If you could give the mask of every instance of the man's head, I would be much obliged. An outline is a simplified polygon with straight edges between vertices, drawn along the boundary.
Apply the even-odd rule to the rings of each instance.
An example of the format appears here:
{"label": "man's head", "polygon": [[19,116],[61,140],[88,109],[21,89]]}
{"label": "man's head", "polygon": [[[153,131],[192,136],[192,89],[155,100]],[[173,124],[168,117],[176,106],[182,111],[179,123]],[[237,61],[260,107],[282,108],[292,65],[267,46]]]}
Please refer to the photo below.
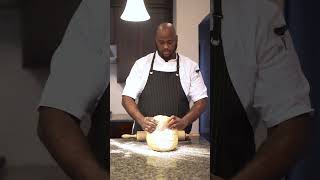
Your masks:
{"label": "man's head", "polygon": [[155,39],[156,47],[160,56],[165,60],[167,60],[174,59],[176,55],[177,44],[178,40],[175,29],[171,23],[161,23],[158,27],[156,32]]}

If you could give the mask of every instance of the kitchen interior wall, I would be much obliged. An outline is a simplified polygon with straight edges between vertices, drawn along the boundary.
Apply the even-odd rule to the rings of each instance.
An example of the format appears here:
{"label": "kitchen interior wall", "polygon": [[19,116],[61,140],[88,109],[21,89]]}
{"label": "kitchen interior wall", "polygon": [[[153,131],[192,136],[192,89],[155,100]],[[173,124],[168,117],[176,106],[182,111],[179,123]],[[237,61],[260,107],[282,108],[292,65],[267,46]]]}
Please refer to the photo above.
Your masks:
{"label": "kitchen interior wall", "polygon": [[122,107],[121,102],[121,94],[123,90],[124,86],[124,83],[117,83],[117,65],[115,64],[110,64],[110,110],[112,113],[113,114],[127,114],[124,108]]}
{"label": "kitchen interior wall", "polygon": [[[198,1],[190,0],[174,0],[174,6],[173,19],[176,29],[178,37],[178,47],[177,52],[182,54],[190,58],[194,61],[198,63],[199,61],[199,52],[198,29],[198,24],[202,21],[204,17],[210,13],[210,0],[196,0]],[[192,132],[199,132],[199,121],[197,120],[193,125]]]}
{"label": "kitchen interior wall", "polygon": [[175,26],[177,31],[178,39],[178,52],[190,58],[198,63],[199,57],[199,52],[198,31],[198,24],[202,21],[204,17],[210,13],[210,0],[196,0],[198,1],[190,0],[174,0],[174,15],[173,17]]}

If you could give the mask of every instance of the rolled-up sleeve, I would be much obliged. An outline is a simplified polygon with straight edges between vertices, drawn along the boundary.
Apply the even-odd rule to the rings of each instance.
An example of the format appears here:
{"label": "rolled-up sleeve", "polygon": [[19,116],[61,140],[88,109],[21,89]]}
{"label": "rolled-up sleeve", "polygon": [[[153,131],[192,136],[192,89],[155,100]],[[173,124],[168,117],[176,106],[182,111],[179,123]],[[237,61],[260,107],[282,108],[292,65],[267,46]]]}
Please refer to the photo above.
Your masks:
{"label": "rolled-up sleeve", "polygon": [[298,57],[288,30],[283,36],[279,36],[274,32],[274,28],[283,27],[285,23],[281,10],[275,5],[270,2],[265,1],[258,7],[258,11],[260,14],[257,26],[256,46],[257,48],[257,65],[258,63],[257,78],[253,106],[262,120],[266,123],[267,127],[271,127],[296,116],[313,111],[310,104],[309,92],[310,88],[308,82],[301,69]]}
{"label": "rolled-up sleeve", "polygon": [[195,64],[191,69],[191,73],[190,71],[191,76],[189,96],[193,102],[195,102],[201,99],[208,97],[207,94],[207,89],[203,80],[201,73],[197,64]]}
{"label": "rolled-up sleeve", "polygon": [[38,106],[46,106],[62,110],[80,119],[92,112],[99,97],[100,97],[107,86],[109,69],[106,57],[107,56],[105,50],[99,54],[96,49],[87,42],[91,35],[87,30],[89,25],[89,16],[85,15],[87,8],[86,0],[81,4],[70,22],[62,41],[58,48],[55,52],[51,62],[50,73],[49,77],[44,88],[40,102]]}
{"label": "rolled-up sleeve", "polygon": [[141,85],[143,71],[141,71],[141,69],[139,67],[138,61],[136,61],[131,70],[126,80],[124,89],[123,90],[122,95],[128,96],[134,99],[137,99],[139,94],[141,93],[141,88],[140,83]]}

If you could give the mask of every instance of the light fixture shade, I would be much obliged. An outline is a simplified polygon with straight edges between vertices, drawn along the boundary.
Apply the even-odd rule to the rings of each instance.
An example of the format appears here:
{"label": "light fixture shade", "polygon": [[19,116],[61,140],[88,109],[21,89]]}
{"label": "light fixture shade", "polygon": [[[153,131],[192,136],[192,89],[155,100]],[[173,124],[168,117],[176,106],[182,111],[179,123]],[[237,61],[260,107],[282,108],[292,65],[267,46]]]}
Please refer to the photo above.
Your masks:
{"label": "light fixture shade", "polygon": [[149,20],[150,18],[150,17],[146,9],[144,2],[144,0],[127,0],[127,2],[124,11],[121,16],[121,20],[122,19],[126,21],[131,21],[136,22]]}

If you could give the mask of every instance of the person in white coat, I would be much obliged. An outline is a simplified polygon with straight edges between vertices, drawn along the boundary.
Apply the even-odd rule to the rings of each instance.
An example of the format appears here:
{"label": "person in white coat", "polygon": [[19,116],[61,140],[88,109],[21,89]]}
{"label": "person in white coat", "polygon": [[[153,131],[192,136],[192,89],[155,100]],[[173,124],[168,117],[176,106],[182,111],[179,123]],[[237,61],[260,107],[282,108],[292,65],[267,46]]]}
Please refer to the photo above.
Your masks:
{"label": "person in white coat", "polygon": [[[136,134],[139,131],[143,131],[153,132],[157,126],[152,117],[159,115],[165,115],[171,117],[168,127],[184,131],[189,134],[192,128],[192,123],[197,120],[207,104],[207,89],[203,81],[198,65],[189,58],[182,55],[176,52],[178,44],[178,36],[175,29],[171,23],[161,23],[157,28],[155,36],[156,51],[138,59],[133,66],[127,79],[122,95],[122,105],[128,113],[134,120],[134,124],[132,130],[132,134]],[[190,101],[194,102],[190,109]]]}
{"label": "person in white coat", "polygon": [[[212,174],[212,179],[221,179],[225,178],[235,180],[275,180],[283,178],[289,169],[296,161],[306,144],[306,139],[308,135],[308,122],[310,118],[310,114],[313,110],[310,103],[309,92],[310,90],[309,85],[301,69],[298,57],[295,50],[281,10],[277,5],[270,1],[266,0],[257,1],[253,0],[245,0],[241,1],[229,0],[223,0],[221,3],[221,14],[214,15],[222,15],[221,24],[221,39],[223,46],[225,63],[233,86],[236,92],[250,124],[254,131],[261,120],[268,129],[268,133],[267,138],[252,158],[245,163],[232,177],[224,177],[220,174]],[[220,41],[212,41],[213,45]],[[219,20],[219,18],[214,18],[214,21]]]}

